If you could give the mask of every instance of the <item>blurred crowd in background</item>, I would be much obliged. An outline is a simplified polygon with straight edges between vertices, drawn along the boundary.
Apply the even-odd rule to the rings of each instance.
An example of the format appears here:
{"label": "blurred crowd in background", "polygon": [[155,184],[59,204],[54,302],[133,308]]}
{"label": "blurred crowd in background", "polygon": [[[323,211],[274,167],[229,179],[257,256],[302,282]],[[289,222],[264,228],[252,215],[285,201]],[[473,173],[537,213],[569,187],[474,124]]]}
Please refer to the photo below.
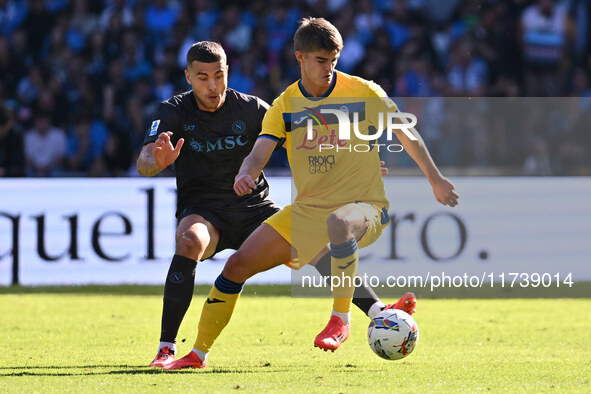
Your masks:
{"label": "blurred crowd in background", "polygon": [[[323,16],[341,31],[345,45],[336,69],[378,82],[392,97],[503,97],[485,117],[487,128],[467,117],[444,118],[447,111],[425,112],[442,114],[438,123],[435,115],[418,127],[438,165],[477,172],[520,175],[591,175],[590,95],[591,49],[591,0],[299,0],[208,1],[204,0],[0,0],[0,172],[0,176],[136,176],[135,162],[155,108],[160,101],[190,88],[184,77],[187,50],[195,41],[212,40],[222,44],[228,55],[230,88],[258,96],[269,103],[300,76],[293,52],[292,37],[302,16]],[[553,101],[529,101],[522,113],[519,109],[525,97],[567,97],[569,116],[557,112],[548,117]],[[516,118],[532,120],[525,131],[494,121],[506,116],[503,110],[511,112]],[[397,168],[413,167],[413,163],[397,154],[385,159]],[[270,168],[280,171],[288,166],[284,155],[274,155]]]}

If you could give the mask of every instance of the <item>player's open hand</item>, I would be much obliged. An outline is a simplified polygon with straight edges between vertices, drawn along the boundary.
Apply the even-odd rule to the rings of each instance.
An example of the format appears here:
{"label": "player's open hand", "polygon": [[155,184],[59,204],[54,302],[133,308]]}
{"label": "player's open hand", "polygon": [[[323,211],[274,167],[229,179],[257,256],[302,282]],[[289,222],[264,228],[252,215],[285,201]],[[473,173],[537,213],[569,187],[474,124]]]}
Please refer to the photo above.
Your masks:
{"label": "player's open hand", "polygon": [[459,202],[459,195],[456,193],[454,184],[446,178],[441,178],[440,180],[432,184],[434,194],[437,201],[444,205],[447,205],[451,207],[455,207]]}
{"label": "player's open hand", "polygon": [[250,175],[246,174],[240,174],[235,177],[234,189],[237,195],[241,196],[252,193],[252,190],[256,189],[256,184]]}
{"label": "player's open hand", "polygon": [[154,157],[154,161],[158,168],[164,169],[174,162],[178,157],[180,153],[182,147],[184,143],[184,139],[182,138],[178,140],[176,147],[173,147],[170,137],[173,133],[169,131],[160,134],[158,138],[155,142],[156,147],[153,152]]}

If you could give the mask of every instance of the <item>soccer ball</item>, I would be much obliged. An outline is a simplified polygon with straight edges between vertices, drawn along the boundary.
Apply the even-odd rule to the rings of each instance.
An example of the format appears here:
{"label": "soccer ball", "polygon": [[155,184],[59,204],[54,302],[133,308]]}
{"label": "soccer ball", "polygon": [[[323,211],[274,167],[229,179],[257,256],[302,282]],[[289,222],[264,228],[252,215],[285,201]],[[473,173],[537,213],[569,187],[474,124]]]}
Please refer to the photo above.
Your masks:
{"label": "soccer ball", "polygon": [[387,360],[398,360],[407,356],[414,350],[419,338],[419,332],[418,325],[411,316],[402,310],[393,309],[389,309],[381,312],[370,321],[367,334],[368,342],[372,350],[379,356]]}

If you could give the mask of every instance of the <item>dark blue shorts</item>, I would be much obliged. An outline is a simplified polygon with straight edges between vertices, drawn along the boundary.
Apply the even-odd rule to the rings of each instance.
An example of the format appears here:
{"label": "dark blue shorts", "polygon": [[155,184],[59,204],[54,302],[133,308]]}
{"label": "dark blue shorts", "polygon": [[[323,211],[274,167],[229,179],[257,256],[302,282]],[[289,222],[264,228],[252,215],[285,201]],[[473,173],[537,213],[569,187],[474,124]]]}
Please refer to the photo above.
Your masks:
{"label": "dark blue shorts", "polygon": [[279,206],[269,199],[265,199],[262,203],[252,206],[238,206],[229,204],[223,201],[214,201],[188,207],[180,210],[179,221],[186,216],[193,214],[199,215],[212,224],[219,232],[220,237],[215,252],[210,258],[219,252],[225,249],[238,249],[250,234],[261,224],[268,218],[280,210]]}

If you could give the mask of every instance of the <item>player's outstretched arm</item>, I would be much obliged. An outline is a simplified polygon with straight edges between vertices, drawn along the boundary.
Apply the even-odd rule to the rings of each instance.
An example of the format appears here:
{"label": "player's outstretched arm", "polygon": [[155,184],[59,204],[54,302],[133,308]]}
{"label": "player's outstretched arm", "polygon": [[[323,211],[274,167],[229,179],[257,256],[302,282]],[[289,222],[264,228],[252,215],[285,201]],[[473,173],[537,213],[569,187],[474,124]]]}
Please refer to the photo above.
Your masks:
{"label": "player's outstretched arm", "polygon": [[176,147],[173,146],[169,137],[174,133],[170,132],[165,132],[160,134],[157,140],[144,146],[138,158],[136,165],[139,174],[143,176],[155,176],[175,161],[178,157],[185,140],[181,138],[177,143]]}
{"label": "player's outstretched arm", "polygon": [[406,151],[419,166],[431,184],[436,200],[442,204],[454,207],[458,204],[459,196],[456,192],[453,183],[443,176],[433,161],[423,140],[415,128],[409,128],[410,132],[416,137],[416,141],[411,140],[406,134],[400,131],[395,133]]}
{"label": "player's outstretched arm", "polygon": [[252,190],[256,188],[256,184],[254,180],[260,175],[263,169],[277,145],[277,142],[268,138],[258,138],[250,154],[245,158],[237,175],[235,178],[234,189],[237,195],[241,196],[252,193]]}

